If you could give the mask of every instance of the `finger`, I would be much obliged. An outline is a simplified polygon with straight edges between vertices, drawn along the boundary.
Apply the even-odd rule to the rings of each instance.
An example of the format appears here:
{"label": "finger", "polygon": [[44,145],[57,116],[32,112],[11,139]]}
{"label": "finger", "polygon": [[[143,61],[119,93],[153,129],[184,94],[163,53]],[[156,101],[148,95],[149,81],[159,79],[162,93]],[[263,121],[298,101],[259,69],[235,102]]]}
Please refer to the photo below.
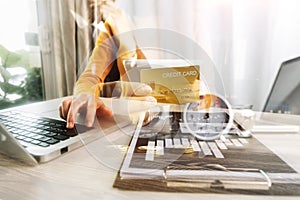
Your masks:
{"label": "finger", "polygon": [[85,98],[81,98],[81,96],[77,97],[74,97],[72,101],[71,100],[71,105],[69,106],[67,118],[67,128],[73,128],[76,120],[76,116],[79,111],[79,110],[82,106],[86,104],[86,100]]}
{"label": "finger", "polygon": [[68,112],[72,101],[72,99],[70,96],[69,98],[65,98],[62,102],[59,108],[60,116],[61,118],[66,119],[67,117]]}
{"label": "finger", "polygon": [[122,96],[145,96],[149,95],[152,91],[152,88],[150,86],[143,83],[133,82],[122,82]]}
{"label": "finger", "polygon": [[106,116],[108,117],[113,115],[114,113],[112,111],[113,98],[101,98],[97,99],[97,109],[96,114],[98,117],[102,116]]}
{"label": "finger", "polygon": [[63,110],[62,106],[59,106],[59,115],[62,119],[66,119],[64,113],[63,114]]}
{"label": "finger", "polygon": [[145,96],[149,95],[152,91],[152,89],[149,85],[143,84],[139,84],[139,85],[134,91],[134,95],[139,96]]}
{"label": "finger", "polygon": [[88,100],[87,107],[86,121],[86,125],[89,127],[91,127],[93,124],[95,116],[96,110],[96,103],[95,98],[94,96],[90,96]]}
{"label": "finger", "polygon": [[107,107],[103,104],[99,107],[98,108],[96,112],[96,114],[98,117],[102,116],[109,117],[113,115],[113,114],[112,110]]}
{"label": "finger", "polygon": [[73,128],[74,126],[75,120],[75,116],[73,110],[73,106],[71,105],[68,111],[67,117],[66,122],[67,120],[67,124],[66,127],[69,128]]}

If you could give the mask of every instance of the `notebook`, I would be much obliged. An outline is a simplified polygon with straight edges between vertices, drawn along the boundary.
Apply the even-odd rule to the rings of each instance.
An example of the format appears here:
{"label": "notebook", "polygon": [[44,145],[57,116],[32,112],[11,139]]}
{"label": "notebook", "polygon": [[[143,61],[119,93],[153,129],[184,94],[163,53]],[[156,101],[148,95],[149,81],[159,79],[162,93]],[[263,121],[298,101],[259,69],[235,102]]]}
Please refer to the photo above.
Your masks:
{"label": "notebook", "polygon": [[29,165],[34,165],[52,160],[63,154],[82,146],[82,143],[78,134],[89,131],[92,128],[88,128],[82,125],[76,124],[74,129],[67,129],[65,121],[49,118],[38,116],[37,114],[18,112],[20,111],[6,111],[0,113],[0,152],[17,159]]}
{"label": "notebook", "polygon": [[[55,118],[57,111],[55,109],[55,114],[51,114],[52,110],[40,115],[29,111],[20,111],[8,109],[0,111],[0,153],[4,154],[29,165],[36,165],[40,163],[44,163],[52,160],[64,154],[100,138],[107,134],[111,133],[131,124],[132,122],[128,115],[127,105],[131,104],[126,101],[121,99],[101,98],[105,105],[113,111],[114,115],[111,117],[101,118],[101,120],[96,120],[92,128],[89,128],[84,125],[85,120],[84,115],[79,115],[77,119],[78,121],[73,129],[66,129],[66,121]],[[134,108],[131,110],[139,112],[140,110]],[[52,117],[43,117],[47,115]]]}
{"label": "notebook", "polygon": [[299,102],[300,94],[300,81],[299,77],[300,73],[300,57],[292,59],[282,63],[275,79],[269,94],[262,111],[263,112],[259,119],[262,123],[253,127],[253,132],[284,132],[282,133],[290,132],[299,133],[299,126],[291,125],[280,125],[276,124],[264,119],[265,113],[288,114],[296,115],[300,115],[300,100]]}
{"label": "notebook", "polygon": [[282,63],[276,77],[264,106],[263,111],[264,112],[282,113],[300,115],[300,100],[299,102],[300,94],[300,81],[299,77],[300,73],[300,57],[289,60]]}

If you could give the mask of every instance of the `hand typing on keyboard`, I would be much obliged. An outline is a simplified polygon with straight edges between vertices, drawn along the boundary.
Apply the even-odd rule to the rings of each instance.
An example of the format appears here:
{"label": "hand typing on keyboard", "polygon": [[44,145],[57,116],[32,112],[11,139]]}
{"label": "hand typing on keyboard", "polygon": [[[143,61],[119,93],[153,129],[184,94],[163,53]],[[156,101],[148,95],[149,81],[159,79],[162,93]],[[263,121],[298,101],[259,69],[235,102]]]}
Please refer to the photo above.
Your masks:
{"label": "hand typing on keyboard", "polygon": [[[59,108],[60,117],[67,121],[67,128],[73,128],[76,120],[76,116],[84,107],[86,110],[86,126],[91,127],[93,124],[95,116],[110,116],[114,113],[111,109],[106,106],[102,100],[98,98],[97,91],[96,94],[79,94],[72,97],[66,97],[62,102]],[[114,82],[106,83],[99,85],[100,96],[101,95],[105,97],[116,98],[116,97],[130,100],[134,100],[151,102],[156,103],[156,99],[154,97],[148,96],[152,91],[151,87],[147,85],[141,83],[131,82],[125,82],[118,81]],[[123,106],[130,105],[128,104]],[[120,105],[117,106],[120,107]]]}
{"label": "hand typing on keyboard", "polygon": [[95,114],[98,116],[110,116],[112,115],[112,111],[104,105],[104,103],[98,98],[97,98],[92,94],[79,94],[79,95],[71,97],[66,97],[62,102],[59,108],[60,117],[66,120],[67,122],[67,128],[73,128],[76,120],[76,116],[77,114],[80,110],[81,109],[85,107],[87,112],[86,113],[86,126],[91,127],[93,123]]}

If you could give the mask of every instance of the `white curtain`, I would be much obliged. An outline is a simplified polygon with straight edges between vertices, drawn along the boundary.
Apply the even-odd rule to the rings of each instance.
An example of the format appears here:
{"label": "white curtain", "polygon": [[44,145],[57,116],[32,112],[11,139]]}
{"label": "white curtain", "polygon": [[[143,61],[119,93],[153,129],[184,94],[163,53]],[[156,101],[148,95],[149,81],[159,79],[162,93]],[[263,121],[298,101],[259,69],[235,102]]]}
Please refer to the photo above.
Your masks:
{"label": "white curtain", "polygon": [[51,99],[73,94],[74,83],[76,82],[78,73],[85,67],[86,63],[94,44],[92,31],[91,20],[92,20],[99,16],[94,16],[93,10],[89,1],[83,0],[37,0],[37,6],[39,22],[39,35],[42,58],[44,90],[45,99]]}
{"label": "white curtain", "polygon": [[[135,0],[120,0],[115,2],[126,11],[132,18],[135,23],[137,28],[158,28],[171,30],[184,35],[196,43],[203,48],[212,60],[221,76],[226,92],[227,99],[234,105],[253,105],[255,109],[259,110],[262,108],[281,62],[295,57],[300,56],[300,14],[299,9],[300,5],[300,1],[296,0],[186,0],[149,0],[145,1]],[[180,41],[174,41],[179,48],[183,48],[187,51],[195,52]]]}

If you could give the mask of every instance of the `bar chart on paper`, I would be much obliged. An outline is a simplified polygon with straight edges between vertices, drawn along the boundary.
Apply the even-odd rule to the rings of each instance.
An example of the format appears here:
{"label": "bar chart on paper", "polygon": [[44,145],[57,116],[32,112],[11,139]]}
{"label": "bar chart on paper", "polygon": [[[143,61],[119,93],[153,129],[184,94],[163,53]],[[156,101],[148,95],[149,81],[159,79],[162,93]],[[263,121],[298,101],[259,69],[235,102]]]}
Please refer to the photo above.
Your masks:
{"label": "bar chart on paper", "polygon": [[173,138],[169,137],[165,137],[163,140],[162,138],[155,140],[148,140],[147,146],[143,146],[139,148],[140,150],[144,149],[146,151],[145,160],[148,161],[152,161],[158,156],[162,156],[170,150],[175,149],[184,150],[183,154],[184,153],[195,153],[200,155],[198,156],[211,156],[222,159],[224,156],[222,152],[223,151],[236,148],[245,148],[249,143],[246,138],[237,138],[222,140],[220,139],[212,141],[200,141],[195,138],[182,137],[182,138],[175,137]]}

